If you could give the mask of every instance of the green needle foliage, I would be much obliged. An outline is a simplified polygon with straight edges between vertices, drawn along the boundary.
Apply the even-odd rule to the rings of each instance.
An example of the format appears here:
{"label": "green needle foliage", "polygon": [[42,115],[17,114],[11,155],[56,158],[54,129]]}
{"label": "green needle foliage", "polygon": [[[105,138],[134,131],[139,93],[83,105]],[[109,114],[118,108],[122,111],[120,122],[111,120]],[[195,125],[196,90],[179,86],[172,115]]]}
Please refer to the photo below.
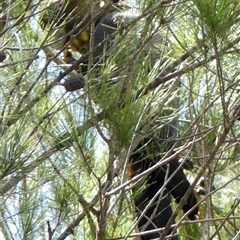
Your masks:
{"label": "green needle foliage", "polygon": [[212,0],[201,0],[197,1],[194,0],[192,1],[196,8],[196,14],[201,22],[205,27],[206,34],[213,40],[216,38],[222,39],[223,38],[227,38],[234,24],[234,23],[239,16],[240,10],[239,2],[237,1],[222,0],[224,1],[215,0],[211,1]]}
{"label": "green needle foliage", "polygon": [[[173,112],[168,116],[161,116],[161,120],[165,123],[178,116],[179,120],[177,143],[174,149],[183,165],[189,163],[194,165],[184,172],[198,193],[199,214],[196,221],[188,221],[181,210],[177,217],[176,223],[180,240],[197,239],[239,239],[239,195],[240,150],[239,143],[240,126],[238,120],[233,121],[233,112],[239,102],[240,2],[236,0],[211,0],[174,1],[144,0],[131,2],[141,13],[138,21],[134,21],[116,34],[114,49],[109,58],[102,63],[101,67],[89,69],[84,89],[68,94],[60,84],[68,75],[75,74],[78,66],[74,68],[66,59],[63,52],[69,48],[67,43],[60,49],[55,49],[60,33],[65,37],[66,32],[59,32],[56,24],[52,24],[49,29],[42,29],[40,21],[42,15],[50,6],[52,2],[37,0],[19,0],[9,1],[1,0],[0,6],[0,118],[0,238],[8,240],[35,240],[46,239],[50,240],[79,239],[89,240],[126,239],[139,239],[133,196],[141,193],[145,185],[129,181],[129,158],[134,148],[146,135],[160,131],[163,125],[153,126],[162,110],[167,109]],[[153,30],[160,36],[155,48],[160,52],[150,53],[146,46],[151,43]],[[149,156],[167,154],[164,148],[161,153],[149,151]],[[151,69],[151,54],[155,54],[156,65]],[[67,1],[57,1],[60,8],[65,9]],[[72,52],[73,57],[79,59],[80,53]],[[173,210],[177,209],[178,205],[173,198]],[[140,34],[138,29],[144,29]]]}

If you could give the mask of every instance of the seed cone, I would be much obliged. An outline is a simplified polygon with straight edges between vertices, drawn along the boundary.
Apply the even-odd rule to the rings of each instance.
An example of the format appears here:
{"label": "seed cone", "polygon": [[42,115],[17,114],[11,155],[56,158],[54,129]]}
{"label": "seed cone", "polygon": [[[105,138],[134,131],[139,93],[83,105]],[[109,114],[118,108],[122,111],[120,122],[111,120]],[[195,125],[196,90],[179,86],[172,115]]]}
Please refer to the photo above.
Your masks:
{"label": "seed cone", "polygon": [[75,75],[69,76],[65,81],[64,83],[60,84],[60,85],[64,86],[67,92],[71,92],[84,88],[85,84],[85,80],[83,75],[77,74]]}

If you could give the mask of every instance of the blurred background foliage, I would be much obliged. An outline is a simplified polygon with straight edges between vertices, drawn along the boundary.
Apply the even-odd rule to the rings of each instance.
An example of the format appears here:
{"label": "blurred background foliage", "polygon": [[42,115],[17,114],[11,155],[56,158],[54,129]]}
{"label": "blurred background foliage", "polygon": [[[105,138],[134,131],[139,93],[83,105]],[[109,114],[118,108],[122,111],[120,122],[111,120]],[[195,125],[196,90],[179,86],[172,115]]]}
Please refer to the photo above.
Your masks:
{"label": "blurred background foliage", "polygon": [[[88,75],[86,88],[67,94],[59,82],[64,80],[71,70],[71,64],[64,61],[63,49],[57,51],[52,44],[56,32],[41,28],[40,20],[49,5],[49,1],[27,0],[0,0],[0,6],[0,136],[0,225],[1,239],[9,240],[14,239],[132,239],[136,231],[136,222],[130,185],[111,195],[105,194],[129,180],[127,160],[130,154],[132,145],[136,144],[138,130],[145,126],[147,132],[151,116],[149,108],[157,111],[174,99],[178,99],[178,110],[179,122],[178,150],[182,148],[181,160],[193,164],[186,173],[197,190],[200,209],[197,221],[191,222],[179,215],[177,221],[180,239],[239,239],[240,214],[239,207],[239,188],[240,153],[239,140],[240,126],[238,121],[233,121],[233,110],[239,101],[240,51],[240,2],[236,0],[206,0],[176,1],[141,0],[131,1],[130,5],[142,12],[143,26],[147,30],[145,35],[138,39],[139,48],[147,41],[151,29],[157,28],[162,40],[159,44],[161,51],[157,65],[149,72],[148,64],[149,58],[138,59],[136,49],[132,50],[131,39],[117,38],[118,46],[115,56],[105,62],[103,67],[97,71],[93,69]],[[119,80],[126,77],[128,72],[125,106],[118,107],[121,85],[110,86],[109,79]],[[133,94],[137,94],[141,86],[151,90],[145,92],[145,96],[137,95],[136,100],[132,101]],[[99,79],[100,75],[102,83],[101,88],[93,86],[95,81]],[[150,85],[158,77],[164,80],[162,84]],[[175,82],[182,82],[178,91],[173,86]],[[58,0],[59,6],[64,7],[68,2]],[[184,54],[188,55],[187,59],[181,60]],[[79,53],[72,53],[78,59]],[[103,120],[106,113],[109,120]],[[134,24],[128,29],[135,29]]]}

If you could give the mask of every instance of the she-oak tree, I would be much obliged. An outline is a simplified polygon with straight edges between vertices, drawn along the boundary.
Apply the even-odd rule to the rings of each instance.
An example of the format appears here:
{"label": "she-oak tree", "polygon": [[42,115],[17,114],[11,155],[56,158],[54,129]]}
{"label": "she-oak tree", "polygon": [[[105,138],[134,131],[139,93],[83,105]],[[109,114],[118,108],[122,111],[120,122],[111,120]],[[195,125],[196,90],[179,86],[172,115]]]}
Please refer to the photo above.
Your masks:
{"label": "she-oak tree", "polygon": [[[91,68],[87,69],[86,85],[83,91],[67,94],[59,84],[63,79],[79,71],[80,56],[71,51],[68,55],[69,41],[73,40],[78,28],[80,33],[84,23],[74,23],[74,31],[66,32],[60,27],[72,22],[67,17],[62,20],[61,15],[56,17],[62,24],[53,23],[47,29],[41,30],[41,17],[50,7],[43,1],[1,1],[1,30],[0,34],[1,48],[1,65],[1,152],[0,160],[1,172],[1,214],[0,229],[6,239],[125,239],[139,236],[133,201],[133,191],[141,191],[138,182],[147,176],[150,172],[144,172],[129,180],[128,160],[135,146],[148,134],[157,131],[163,127],[151,128],[156,113],[177,99],[179,103],[177,108],[163,121],[174,119],[177,115],[179,120],[177,142],[173,153],[164,156],[162,160],[153,167],[159,168],[163,161],[170,161],[176,157],[181,159],[181,165],[194,164],[187,173],[194,188],[200,183],[204,195],[198,195],[199,209],[198,220],[188,221],[180,210],[182,206],[174,205],[174,217],[178,214],[175,226],[180,239],[238,239],[238,202],[235,198],[238,191],[237,181],[239,176],[238,122],[233,117],[234,107],[238,101],[239,60],[239,13],[240,7],[238,1],[225,0],[221,1],[168,1],[137,1],[136,5],[141,14],[114,36],[117,46],[113,56],[96,68],[91,54],[87,55]],[[151,39],[151,32],[155,30],[161,33],[161,41],[157,46],[161,51],[157,65],[149,71],[149,56],[139,57]],[[89,6],[89,32],[93,33],[98,2],[81,1]],[[132,39],[123,36],[134,36],[140,20],[143,31],[140,41],[132,43]],[[67,1],[57,1],[59,15],[67,9]],[[62,42],[61,37],[68,40],[61,46],[56,47],[57,41]],[[69,61],[68,56],[78,59],[73,63]],[[88,42],[94,44],[91,33]],[[182,86],[175,89],[180,81]],[[71,8],[72,12],[74,17],[75,8]],[[124,92],[124,105],[121,99]],[[162,239],[167,232],[163,232]]]}

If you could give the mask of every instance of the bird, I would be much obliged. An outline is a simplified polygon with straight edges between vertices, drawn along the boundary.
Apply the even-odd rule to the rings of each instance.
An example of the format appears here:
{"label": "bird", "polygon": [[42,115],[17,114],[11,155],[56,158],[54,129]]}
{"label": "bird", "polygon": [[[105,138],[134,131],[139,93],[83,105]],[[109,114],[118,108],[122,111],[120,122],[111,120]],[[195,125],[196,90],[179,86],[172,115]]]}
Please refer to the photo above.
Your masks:
{"label": "bird", "polygon": [[7,56],[6,52],[4,50],[0,50],[0,63],[5,61],[7,57]]}
{"label": "bird", "polygon": [[[111,7],[107,9],[101,8],[100,5],[96,7],[96,16],[93,35],[93,43],[90,47],[90,22],[91,24],[90,11],[91,7],[86,3],[92,1],[76,1],[70,0],[63,13],[63,17],[55,24],[63,29],[68,38],[64,39],[64,44],[69,43],[69,49],[77,52],[82,55],[79,62],[83,65],[88,66],[88,56],[84,54],[92,50],[93,64],[97,64],[100,69],[103,62],[112,56],[111,51],[118,47],[112,48],[113,44],[116,44],[114,37],[104,44],[102,44],[108,36],[113,36],[119,28],[127,26],[134,17],[138,17],[141,13],[134,11],[126,4],[124,5],[123,1],[111,0]],[[192,190],[189,182],[177,158],[153,171],[145,178],[140,186],[135,187],[134,192],[134,202],[136,214],[138,218],[138,228],[140,232],[165,227],[173,213],[172,204],[172,199],[179,203],[186,192],[190,189],[190,194],[183,207],[185,213],[189,212],[187,216],[191,220],[195,219],[198,212],[197,199],[194,190]],[[129,159],[129,163],[131,170],[130,178],[138,175],[157,163],[161,162],[165,152],[174,153],[170,150],[175,147],[178,124],[176,118],[166,123],[163,121],[158,122],[159,127],[149,132],[137,146],[130,155]],[[150,54],[152,60],[151,64],[154,65],[160,53],[154,44],[161,42],[161,36],[157,32],[142,53],[146,55]],[[84,76],[80,75],[69,77],[63,85],[67,91],[73,91],[84,87]],[[152,238],[158,238],[162,235],[160,231],[141,236],[141,240],[148,240]],[[134,48],[141,39],[141,32],[136,32],[131,35]],[[163,115],[170,116],[173,111],[167,111],[163,110],[159,115],[160,120]],[[84,23],[78,32],[75,32],[75,28],[82,20]],[[44,25],[50,24],[54,20],[43,18]],[[89,67],[86,67],[82,72],[83,75],[87,74]],[[178,236],[173,236],[172,240],[178,240]],[[67,3],[63,0],[61,0],[62,5]],[[63,22],[67,17],[68,21]],[[142,28],[137,27],[136,31]],[[169,179],[168,184],[164,183]],[[171,229],[167,234],[171,234]],[[116,6],[122,6],[117,9]],[[161,195],[159,193],[162,188]],[[85,9],[85,11],[80,10]]]}
{"label": "bird", "polygon": [[64,48],[64,46],[68,45],[68,50],[74,51],[83,54],[87,52],[90,38],[91,25],[92,21],[97,25],[100,19],[104,16],[110,12],[115,10],[116,8],[121,9],[123,5],[122,1],[104,1],[96,2],[93,0],[80,0],[82,1],[74,0],[59,0],[54,2],[50,2],[49,6],[45,7],[39,21],[41,26],[43,30],[49,30],[54,37],[53,43],[57,41],[57,44],[53,44],[53,48],[60,50]]}

